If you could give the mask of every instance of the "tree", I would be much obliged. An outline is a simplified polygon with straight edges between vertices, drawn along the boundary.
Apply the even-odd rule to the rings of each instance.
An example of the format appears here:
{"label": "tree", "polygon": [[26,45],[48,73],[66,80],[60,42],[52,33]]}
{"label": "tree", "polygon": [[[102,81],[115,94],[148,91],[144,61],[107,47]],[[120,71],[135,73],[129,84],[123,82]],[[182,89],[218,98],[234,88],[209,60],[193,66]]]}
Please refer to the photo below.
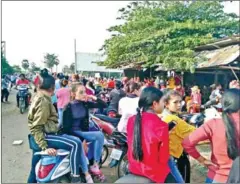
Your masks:
{"label": "tree", "polygon": [[168,1],[148,2],[135,2],[131,3],[125,8],[120,9],[121,16],[117,18],[122,20],[126,23],[119,25],[110,27],[108,30],[112,35],[110,39],[105,40],[103,47],[100,50],[104,51],[104,55],[107,56],[103,64],[108,67],[115,68],[133,63],[144,63],[144,67],[152,66],[155,64],[161,64],[167,68],[179,70],[187,70],[194,71],[196,60],[194,52],[194,48],[199,45],[206,44],[214,40],[235,34],[239,34],[240,32],[238,25],[239,18],[235,13],[228,14],[223,11],[223,6],[220,2],[214,1],[208,1],[180,2]]}
{"label": "tree", "polygon": [[66,65],[64,65],[62,71],[63,73],[68,74],[70,70],[68,66]]}
{"label": "tree", "polygon": [[23,72],[22,71],[21,67],[18,65],[13,65],[12,67],[14,71],[14,72],[19,73]]}
{"label": "tree", "polygon": [[40,67],[37,66],[35,62],[31,62],[30,64],[31,68],[31,72],[36,72],[41,70]]}
{"label": "tree", "polygon": [[47,53],[44,57],[44,62],[47,68],[49,68],[51,71],[52,73],[52,67],[53,69],[54,65],[58,65],[59,64],[59,60],[57,55],[53,54],[51,54]]}
{"label": "tree", "polygon": [[2,53],[1,60],[1,73],[4,74],[10,74],[14,73],[14,71],[12,67],[11,67],[6,59],[3,55]]}
{"label": "tree", "polygon": [[23,59],[25,60],[22,60],[22,68],[26,71],[29,67],[29,61],[27,59]]}
{"label": "tree", "polygon": [[57,73],[57,68],[60,62],[57,58],[55,62],[56,67],[56,71]]}
{"label": "tree", "polygon": [[72,63],[69,68],[71,69],[69,70],[73,73],[75,73],[75,63]]}

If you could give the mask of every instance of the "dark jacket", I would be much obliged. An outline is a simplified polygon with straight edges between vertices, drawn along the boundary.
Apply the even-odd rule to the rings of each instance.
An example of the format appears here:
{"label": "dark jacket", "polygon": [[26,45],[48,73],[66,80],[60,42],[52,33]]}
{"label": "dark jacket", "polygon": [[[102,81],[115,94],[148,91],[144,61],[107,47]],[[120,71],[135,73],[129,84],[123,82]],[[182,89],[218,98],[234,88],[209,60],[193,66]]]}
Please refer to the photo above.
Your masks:
{"label": "dark jacket", "polygon": [[[86,114],[87,114],[85,118],[81,124],[80,130],[81,129],[83,131],[89,131],[89,109],[98,108],[106,108],[107,106],[107,104],[105,102],[98,98],[96,101],[97,102],[83,102],[83,103],[85,107],[87,112]],[[67,134],[71,134],[73,119],[73,117],[71,107],[71,102],[67,104],[63,111],[63,123],[62,132]]]}
{"label": "dark jacket", "polygon": [[118,107],[120,99],[126,96],[126,93],[121,89],[113,89],[110,93],[110,100],[109,111],[110,109],[112,110],[116,110],[118,113]]}

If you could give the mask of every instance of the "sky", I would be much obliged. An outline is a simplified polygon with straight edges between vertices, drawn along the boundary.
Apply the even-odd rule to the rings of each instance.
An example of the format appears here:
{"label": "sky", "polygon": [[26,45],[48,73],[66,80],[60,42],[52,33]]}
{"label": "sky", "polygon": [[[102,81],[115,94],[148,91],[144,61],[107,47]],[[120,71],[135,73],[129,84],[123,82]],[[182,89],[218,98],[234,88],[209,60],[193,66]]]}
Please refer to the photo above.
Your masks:
{"label": "sky", "polygon": [[[11,65],[16,64],[21,65],[21,61],[24,59],[28,59],[30,63],[34,62],[39,66],[43,66],[43,57],[45,53],[54,53],[58,55],[60,62],[58,68],[59,72],[64,65],[69,65],[74,62],[74,39],[76,39],[77,45],[77,52],[82,52],[97,53],[103,44],[105,39],[111,37],[107,30],[111,26],[121,23],[115,18],[117,18],[119,9],[126,6],[130,1],[34,1],[2,1],[2,40],[6,42],[6,57]],[[239,1],[234,1],[232,2],[225,2],[225,12],[236,12],[239,16]]]}

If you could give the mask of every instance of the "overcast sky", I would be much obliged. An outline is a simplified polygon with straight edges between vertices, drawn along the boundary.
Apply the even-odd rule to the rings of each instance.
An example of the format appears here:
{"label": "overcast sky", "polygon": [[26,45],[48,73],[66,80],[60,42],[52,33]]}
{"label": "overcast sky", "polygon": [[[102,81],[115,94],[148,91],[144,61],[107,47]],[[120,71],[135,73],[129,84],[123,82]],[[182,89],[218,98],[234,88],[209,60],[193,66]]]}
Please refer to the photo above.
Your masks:
{"label": "overcast sky", "polygon": [[[44,53],[54,53],[58,55],[60,60],[59,71],[63,65],[70,65],[74,60],[74,37],[77,41],[77,51],[84,52],[96,53],[103,44],[105,39],[109,37],[109,34],[106,29],[118,23],[116,19],[118,14],[118,10],[128,4],[128,1],[45,1],[2,1],[2,40],[6,41],[6,55],[10,64],[21,64],[22,59],[27,59],[31,62],[35,62],[39,65],[43,66],[42,63]],[[225,2],[225,11],[230,12],[236,12],[239,16],[239,2]]]}

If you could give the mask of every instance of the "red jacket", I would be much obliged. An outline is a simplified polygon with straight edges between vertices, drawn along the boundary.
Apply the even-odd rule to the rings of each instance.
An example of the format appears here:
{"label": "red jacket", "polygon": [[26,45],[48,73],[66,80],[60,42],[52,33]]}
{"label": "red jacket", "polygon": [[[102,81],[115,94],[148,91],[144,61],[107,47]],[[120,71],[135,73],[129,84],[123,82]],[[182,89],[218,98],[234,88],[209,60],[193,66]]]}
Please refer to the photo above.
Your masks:
{"label": "red jacket", "polygon": [[168,125],[161,120],[156,114],[144,112],[142,114],[142,138],[143,160],[139,162],[133,158],[133,146],[134,130],[134,126],[135,116],[129,118],[127,126],[128,155],[129,165],[129,169],[131,173],[149,178],[150,179],[155,182],[162,183],[164,182],[166,178],[170,171],[168,164],[169,156],[169,142]]}

